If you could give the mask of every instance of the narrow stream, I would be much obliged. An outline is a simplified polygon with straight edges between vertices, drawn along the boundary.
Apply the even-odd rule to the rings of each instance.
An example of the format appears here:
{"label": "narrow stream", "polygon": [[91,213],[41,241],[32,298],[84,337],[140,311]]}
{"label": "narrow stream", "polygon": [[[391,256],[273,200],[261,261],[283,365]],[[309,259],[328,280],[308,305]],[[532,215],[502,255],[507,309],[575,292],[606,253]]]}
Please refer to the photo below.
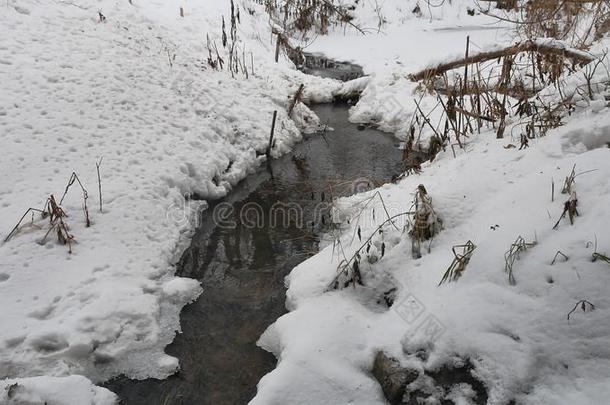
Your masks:
{"label": "narrow stream", "polygon": [[[121,378],[110,381],[105,386],[119,395],[123,404],[185,404],[244,405],[255,396],[257,381],[277,365],[274,356],[257,347],[256,342],[265,329],[286,311],[284,277],[297,265],[317,252],[320,234],[329,220],[318,209],[333,196],[353,194],[355,186],[359,189],[369,181],[376,185],[386,182],[401,171],[401,153],[393,136],[369,129],[359,130],[347,120],[349,106],[344,104],[315,105],[313,109],[334,131],[306,136],[293,152],[261,168],[237,186],[228,197],[215,203],[202,214],[204,218],[178,268],[179,275],[199,279],[205,291],[197,301],[185,307],[181,313],[182,332],[165,351],[180,359],[181,371],[165,380],[150,380],[137,381]],[[283,205],[291,204],[291,211],[277,209]]]}

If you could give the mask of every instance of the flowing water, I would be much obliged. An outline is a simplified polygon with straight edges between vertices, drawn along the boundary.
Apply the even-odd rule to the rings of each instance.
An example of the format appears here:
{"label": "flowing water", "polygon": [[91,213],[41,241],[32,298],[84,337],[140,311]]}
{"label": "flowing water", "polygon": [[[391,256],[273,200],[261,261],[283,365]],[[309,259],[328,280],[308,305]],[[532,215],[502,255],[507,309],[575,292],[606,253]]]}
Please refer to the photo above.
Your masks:
{"label": "flowing water", "polygon": [[370,129],[359,129],[348,121],[348,106],[344,104],[314,105],[313,110],[335,130],[305,136],[292,153],[272,162],[244,180],[225,199],[215,202],[203,214],[203,219],[178,267],[178,275],[201,280],[204,292],[195,302],[185,307],[181,313],[182,333],[165,349],[167,353],[180,359],[181,371],[167,379],[137,381],[121,378],[110,381],[105,386],[118,394],[124,404],[183,404],[224,405],[245,404],[255,396],[257,381],[275,367],[276,361],[273,355],[257,347],[256,342],[265,329],[286,311],[284,278],[294,267],[317,252],[320,235],[328,222],[326,208],[332,195],[349,195],[365,186],[387,182],[401,171],[401,153],[393,136]]}

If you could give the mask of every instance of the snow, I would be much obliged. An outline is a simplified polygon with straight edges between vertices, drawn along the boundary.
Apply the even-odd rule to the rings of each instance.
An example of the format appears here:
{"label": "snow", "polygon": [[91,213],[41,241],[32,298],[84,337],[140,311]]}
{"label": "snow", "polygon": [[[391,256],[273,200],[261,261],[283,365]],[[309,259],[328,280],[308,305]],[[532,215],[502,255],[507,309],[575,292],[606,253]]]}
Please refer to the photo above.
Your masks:
{"label": "snow", "polygon": [[115,395],[106,389],[94,386],[89,380],[82,376],[75,375],[71,376],[59,378],[55,377],[35,377],[23,379],[7,380],[0,382],[0,403],[10,405],[82,405],[86,404],[95,405],[113,405],[117,403],[117,399]]}
{"label": "snow", "polygon": [[[285,115],[289,100],[301,83],[306,85],[306,97],[325,102],[340,85],[331,80],[303,76],[285,58],[274,64],[270,28],[259,21],[266,19],[263,7],[250,1],[242,2],[237,48],[248,59],[249,78],[242,71],[233,78],[229,70],[215,71],[207,65],[206,34],[216,43],[223,58],[228,60],[227,50],[221,46],[221,17],[230,15],[229,2],[203,2],[185,5],[182,1],[104,1],[46,2],[35,0],[9,0],[0,13],[0,130],[2,138],[0,193],[0,228],[5,238],[29,206],[41,209],[51,194],[59,202],[73,170],[87,190],[91,226],[87,228],[82,208],[82,192],[75,182],[61,205],[69,217],[64,218],[75,241],[70,249],[58,243],[54,231],[44,240],[49,221],[27,215],[23,227],[0,247],[0,378],[66,377],[61,384],[87,387],[82,380],[66,376],[79,374],[96,383],[122,373],[133,378],[166,378],[179,368],[178,360],[165,354],[164,348],[180,330],[179,311],[203,292],[197,281],[175,277],[175,265],[209,199],[223,197],[237,183],[264,161],[273,110],[279,110],[272,156],[285,154],[303,133],[318,127],[318,118],[302,105],[295,109],[293,120]],[[45,400],[63,402],[45,388],[56,380],[25,380],[29,391]],[[103,209],[100,213],[96,162],[100,162]],[[94,403],[107,403],[109,396]],[[178,15],[182,6],[186,16]]]}

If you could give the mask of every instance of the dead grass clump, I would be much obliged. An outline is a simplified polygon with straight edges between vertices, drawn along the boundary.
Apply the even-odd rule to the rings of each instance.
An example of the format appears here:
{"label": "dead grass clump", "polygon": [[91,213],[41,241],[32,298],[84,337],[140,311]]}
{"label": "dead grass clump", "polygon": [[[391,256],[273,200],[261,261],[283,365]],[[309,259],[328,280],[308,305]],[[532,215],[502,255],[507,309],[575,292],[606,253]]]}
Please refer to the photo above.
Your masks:
{"label": "dead grass clump", "polygon": [[[610,29],[609,17],[610,7],[610,0],[571,0],[567,1],[547,0],[511,0],[507,2],[499,2],[496,10],[492,10],[491,2],[479,3],[479,11],[503,21],[513,23],[518,34],[525,38],[554,38],[566,41],[571,45],[579,48],[583,48],[591,44],[591,42],[600,38]],[[504,3],[508,3],[508,7],[501,7]],[[487,4],[486,8],[483,4]]]}
{"label": "dead grass clump", "polygon": [[69,229],[65,221],[67,215],[63,209],[57,204],[53,195],[51,195],[47,201],[47,208],[50,220],[50,227],[40,243],[44,244],[46,242],[46,238],[53,232],[56,234],[58,242],[68,246],[69,253],[72,253],[72,244],[74,240],[73,235],[69,233]]}
{"label": "dead grass clump", "polygon": [[[438,102],[428,114],[422,111],[417,100],[414,114],[416,126],[412,122],[412,134],[424,130],[430,130],[430,137],[435,137],[442,142],[430,150],[437,151],[449,144],[455,154],[456,146],[464,150],[466,138],[485,129],[492,129],[498,138],[503,138],[509,124],[520,130],[520,149],[527,148],[531,139],[545,135],[548,130],[560,126],[565,115],[571,114],[578,102],[591,100],[606,87],[594,81],[600,75],[595,73],[599,66],[605,66],[600,58],[593,64],[595,57],[579,49],[568,46],[565,42],[549,39],[527,39],[505,47],[471,54],[469,49],[470,41],[467,37],[465,56],[408,75],[410,79],[420,84],[418,88],[422,94],[436,94]],[[582,70],[585,79],[583,84],[564,92],[565,83],[563,79],[566,75]],[[442,110],[437,126],[431,124],[430,116],[440,103]],[[542,95],[541,91],[552,86],[558,90],[553,94]]]}
{"label": "dead grass clump", "polygon": [[505,270],[508,274],[508,280],[511,285],[516,285],[516,281],[514,277],[513,271],[515,262],[520,259],[520,254],[525,251],[529,248],[534,246],[538,243],[536,239],[533,241],[528,243],[521,235],[511,245],[510,249],[506,252],[504,256],[505,260]]}
{"label": "dead grass clump", "polygon": [[562,213],[560,217],[552,229],[557,229],[562,219],[568,216],[570,220],[570,224],[573,225],[575,217],[579,215],[577,208],[578,202],[577,196],[575,191],[572,191],[568,200],[564,204],[564,208]]}
{"label": "dead grass clump", "polygon": [[597,247],[597,237],[595,237],[594,249],[594,253],[592,255],[592,262],[596,262],[597,260],[601,260],[605,262],[610,265],[610,257],[604,254],[598,252]]}
{"label": "dead grass clump", "polygon": [[279,23],[286,31],[290,35],[311,32],[322,35],[326,35],[330,28],[339,26],[346,27],[350,26],[360,33],[365,33],[362,29],[354,23],[349,8],[337,3],[333,0],[286,0],[282,1],[272,0],[265,0],[265,7],[267,12],[273,20]]}
{"label": "dead grass clump", "polygon": [[[72,253],[72,245],[75,241],[74,236],[70,233],[70,229],[66,221],[68,215],[61,205],[72,185],[76,183],[80,186],[82,194],[83,211],[86,227],[91,226],[90,218],[87,205],[88,194],[77,174],[73,172],[70,177],[62,197],[58,203],[54,195],[50,195],[42,209],[32,208],[28,208],[14,227],[4,240],[5,244],[7,242],[21,230],[27,227],[32,227],[38,229],[43,229],[36,223],[35,216],[36,213],[40,214],[40,219],[49,219],[49,228],[41,240],[41,244],[45,243],[50,234],[55,234],[59,243],[68,246],[69,253]],[[30,221],[26,221],[27,216],[31,214]]]}
{"label": "dead grass clump", "polygon": [[571,172],[566,178],[564,182],[564,184],[561,191],[562,194],[571,194],[575,179],[576,175],[575,170],[576,165],[574,165]]}
{"label": "dead grass clump", "polygon": [[421,258],[421,243],[427,240],[431,240],[435,235],[439,233],[442,227],[442,221],[437,215],[432,204],[432,199],[429,195],[424,185],[419,185],[415,193],[412,208],[410,209],[412,226],[409,234],[412,241],[412,253],[414,258]]}
{"label": "dead grass clump", "polygon": [[472,241],[468,241],[466,244],[453,246],[452,251],[454,255],[454,259],[438,285],[439,286],[446,282],[453,282],[458,280],[464,272],[477,246]]}
{"label": "dead grass clump", "polygon": [[[360,213],[356,218],[356,222],[351,222],[356,229],[351,241],[357,237],[360,245],[350,257],[346,255],[344,247],[339,237],[335,237],[333,247],[333,251],[338,253],[341,260],[337,268],[337,274],[329,285],[329,289],[336,289],[345,288],[351,285],[364,285],[361,269],[362,263],[374,264],[385,256],[386,250],[386,245],[383,240],[384,234],[389,227],[393,227],[397,231],[401,230],[395,223],[397,219],[411,215],[411,212],[404,212],[391,216],[380,193],[377,192],[366,200]],[[359,224],[360,218],[371,202],[377,198],[380,200],[386,217],[370,234],[368,237],[364,238],[362,234],[362,230]],[[375,216],[373,209],[373,220]],[[376,237],[380,238],[374,241]]]}

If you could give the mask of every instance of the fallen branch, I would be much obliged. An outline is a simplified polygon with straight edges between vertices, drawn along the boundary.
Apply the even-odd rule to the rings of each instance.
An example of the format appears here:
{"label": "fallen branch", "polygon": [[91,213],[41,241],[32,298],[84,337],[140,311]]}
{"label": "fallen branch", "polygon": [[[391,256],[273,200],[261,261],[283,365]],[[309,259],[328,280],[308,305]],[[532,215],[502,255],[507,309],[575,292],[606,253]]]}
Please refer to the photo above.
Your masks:
{"label": "fallen branch", "polygon": [[454,107],[455,111],[473,118],[483,120],[489,122],[495,122],[494,119],[489,117],[470,112],[459,107]]}
{"label": "fallen branch", "polygon": [[593,61],[595,58],[577,49],[568,47],[558,41],[548,42],[537,42],[532,40],[528,40],[508,47],[492,51],[483,52],[453,61],[440,64],[434,67],[425,69],[407,76],[413,81],[419,81],[441,75],[447,71],[463,67],[470,64],[483,62],[517,54],[523,52],[536,52],[546,55],[554,55],[566,57],[583,64]]}

